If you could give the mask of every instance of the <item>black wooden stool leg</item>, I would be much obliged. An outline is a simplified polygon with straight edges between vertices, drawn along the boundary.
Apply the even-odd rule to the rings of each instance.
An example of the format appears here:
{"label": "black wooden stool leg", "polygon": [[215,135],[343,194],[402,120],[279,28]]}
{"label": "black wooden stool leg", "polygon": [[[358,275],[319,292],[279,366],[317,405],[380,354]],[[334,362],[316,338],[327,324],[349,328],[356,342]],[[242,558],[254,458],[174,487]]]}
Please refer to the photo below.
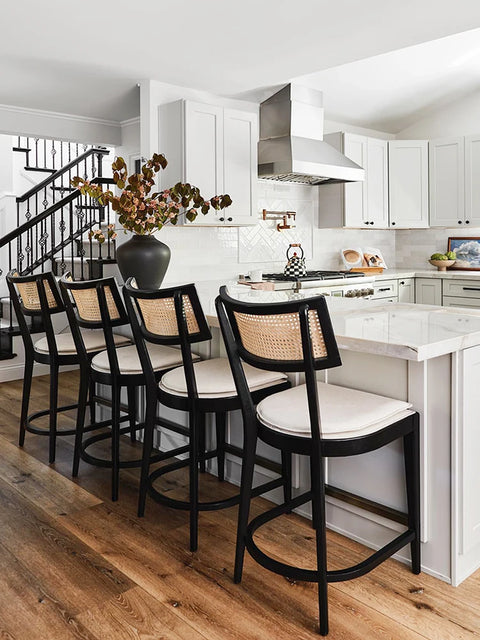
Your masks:
{"label": "black wooden stool leg", "polygon": [[96,404],[94,400],[96,392],[96,383],[92,380],[90,380],[89,387],[89,392],[90,414],[90,424],[94,425],[96,421]]}
{"label": "black wooden stool leg", "polygon": [[411,552],[412,572],[418,575],[421,571],[420,534],[420,456],[419,429],[419,419],[418,414],[413,415],[414,425],[414,431],[403,437],[404,443],[404,453],[408,512],[408,527],[416,532],[415,539],[410,543]]}
{"label": "black wooden stool leg", "polygon": [[217,457],[217,473],[219,481],[224,481],[225,467],[225,447],[226,425],[226,412],[217,412],[215,415],[216,437]]}
{"label": "black wooden stool leg", "polygon": [[250,425],[244,425],[244,450],[241,477],[240,498],[238,517],[235,559],[234,578],[234,583],[240,583],[242,578],[245,549],[245,543],[247,531],[252,488],[255,460],[257,438],[256,435],[256,428],[254,424]]}
{"label": "black wooden stool leg", "polygon": [[30,396],[33,371],[34,360],[26,355],[24,373],[22,400],[20,423],[19,442],[19,446],[23,447],[25,438],[26,426],[28,415],[29,400]]}
{"label": "black wooden stool leg", "polygon": [[138,508],[138,516],[143,518],[145,511],[146,497],[147,493],[150,459],[153,446],[153,437],[154,433],[157,404],[157,400],[155,396],[149,399],[149,394],[147,389],[147,402],[145,416],[144,438],[142,460],[140,484]]}
{"label": "black wooden stool leg", "polygon": [[132,443],[137,441],[136,440],[136,387],[127,386],[127,398],[129,415],[130,437]]}
{"label": "black wooden stool leg", "polygon": [[198,428],[198,448],[199,468],[201,473],[206,473],[206,462],[205,458],[206,448],[206,414],[201,412],[198,416],[197,426]]}
{"label": "black wooden stool leg", "polygon": [[57,417],[58,413],[57,409],[58,405],[58,377],[59,367],[55,364],[50,364],[50,405],[49,409],[50,413],[49,420],[49,463],[54,463],[55,461],[56,440],[57,432]]}
{"label": "black wooden stool leg", "polygon": [[119,463],[120,455],[119,451],[120,443],[120,421],[120,396],[121,388],[115,384],[112,387],[112,423],[111,427],[112,433],[112,501],[118,501],[119,481]]}
{"label": "black wooden stool leg", "polygon": [[[72,473],[72,477],[77,477],[78,474],[81,452],[85,417],[88,392],[89,387],[88,378],[88,372],[81,369],[80,372],[80,382],[78,400],[75,440]],[[90,393],[90,400],[92,397]]]}
{"label": "black wooden stool leg", "polygon": [[325,636],[328,634],[328,594],[327,571],[326,523],[325,504],[325,489],[322,460],[314,454],[311,458],[310,472],[311,470],[312,505],[312,509],[316,538],[317,567],[318,575],[318,594],[320,626],[320,635]]}
{"label": "black wooden stool leg", "polygon": [[292,454],[288,452],[282,450],[281,454],[282,470],[282,474],[284,481],[284,502],[287,503],[291,501],[292,497]]}
{"label": "black wooden stool leg", "polygon": [[189,457],[189,477],[190,493],[189,497],[190,503],[190,551],[196,551],[198,547],[198,516],[199,512],[198,507],[198,470],[199,448],[199,432],[202,428],[202,417],[193,410],[189,413],[190,427],[190,435],[189,442],[190,446]]}

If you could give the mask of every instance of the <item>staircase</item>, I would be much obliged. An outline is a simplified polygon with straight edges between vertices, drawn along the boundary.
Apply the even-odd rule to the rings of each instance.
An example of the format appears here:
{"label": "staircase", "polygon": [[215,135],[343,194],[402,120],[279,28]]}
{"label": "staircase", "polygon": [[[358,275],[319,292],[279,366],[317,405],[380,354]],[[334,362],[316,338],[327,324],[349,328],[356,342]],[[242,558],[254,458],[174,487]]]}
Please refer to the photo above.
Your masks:
{"label": "staircase", "polygon": [[[116,263],[115,241],[108,238],[103,245],[87,237],[91,229],[113,223],[115,218],[109,206],[101,206],[89,196],[83,196],[78,189],[71,187],[71,179],[78,175],[96,184],[113,185],[113,179],[102,177],[102,161],[109,152],[106,148],[34,138],[19,137],[13,152],[25,155],[24,171],[44,173],[46,177],[16,199],[16,219],[12,229],[0,239],[0,284],[10,270],[14,269],[23,275],[52,270],[58,276],[70,270],[76,279],[82,280],[102,277],[104,265]],[[20,334],[9,298],[2,298],[0,328],[0,360],[15,358],[12,339]],[[32,327],[33,331],[42,331],[42,326]]]}

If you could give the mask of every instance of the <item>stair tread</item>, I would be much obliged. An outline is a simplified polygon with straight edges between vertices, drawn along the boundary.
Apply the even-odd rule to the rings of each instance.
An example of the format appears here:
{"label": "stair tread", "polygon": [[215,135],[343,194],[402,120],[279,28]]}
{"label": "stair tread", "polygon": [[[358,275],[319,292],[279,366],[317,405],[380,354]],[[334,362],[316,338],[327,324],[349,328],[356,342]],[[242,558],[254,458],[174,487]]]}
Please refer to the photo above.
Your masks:
{"label": "stair tread", "polygon": [[50,168],[46,167],[35,167],[25,166],[24,169],[28,171],[46,172],[53,173],[51,174],[56,173],[57,169]]}

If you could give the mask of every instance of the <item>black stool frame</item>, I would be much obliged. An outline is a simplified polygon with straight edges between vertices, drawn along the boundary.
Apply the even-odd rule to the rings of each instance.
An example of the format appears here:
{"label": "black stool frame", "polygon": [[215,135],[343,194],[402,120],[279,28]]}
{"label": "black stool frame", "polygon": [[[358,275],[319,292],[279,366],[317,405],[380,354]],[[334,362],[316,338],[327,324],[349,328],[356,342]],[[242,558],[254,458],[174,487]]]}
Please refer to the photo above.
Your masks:
{"label": "black stool frame", "polygon": [[[77,353],[71,354],[59,354],[51,316],[65,312],[65,307],[59,292],[55,278],[51,272],[25,276],[21,276],[15,271],[10,271],[6,278],[10,296],[17,319],[23,341],[25,354],[25,362],[19,440],[19,446],[23,447],[26,431],[39,435],[49,436],[49,463],[55,462],[56,440],[57,436],[66,436],[75,434],[75,429],[57,429],[58,413],[78,408],[78,404],[58,407],[58,383],[59,367],[63,365],[78,365],[80,360]],[[35,362],[49,366],[50,380],[49,409],[36,412],[28,416],[29,399]],[[41,353],[35,350],[33,341],[27,321],[27,316],[31,318],[32,323],[40,321],[40,327],[45,332],[48,348],[48,353]],[[34,285],[38,294],[39,309],[30,308],[25,305],[21,295],[16,289],[16,285]],[[36,419],[49,415],[49,428],[45,429],[32,424]],[[52,295],[49,303],[46,291],[48,287]],[[90,359],[93,354],[87,355]]]}
{"label": "black stool frame", "polygon": [[[65,274],[60,281],[61,289],[73,336],[78,350],[80,365],[80,390],[72,476],[77,477],[80,459],[93,465],[112,469],[112,501],[118,500],[119,482],[119,469],[124,468],[132,468],[141,466],[143,460],[120,460],[120,436],[129,432],[132,442],[136,440],[136,432],[144,427],[143,422],[136,423],[136,389],[145,385],[144,373],[132,374],[121,374],[116,350],[121,347],[115,346],[113,329],[120,327],[130,327],[129,319],[114,277],[85,281],[73,281],[70,274]],[[97,384],[111,386],[111,419],[84,426],[87,389],[88,383]],[[110,372],[101,372],[91,367],[91,359],[87,353],[80,329],[80,328],[103,329]],[[75,301],[75,294],[84,291],[94,291],[99,312],[99,319],[88,319],[82,316]],[[89,453],[88,448],[95,443],[108,438],[112,438],[112,456],[110,460],[99,458]],[[83,440],[83,434],[94,429],[104,429],[111,426],[111,431],[100,433]],[[106,292],[110,292],[118,315],[113,318],[109,309]],[[128,407],[122,406],[120,397],[123,386],[127,389]],[[157,461],[165,458],[159,453],[153,460]],[[126,422],[130,423],[125,427],[121,427],[121,423]],[[157,372],[154,377],[159,378],[161,374]],[[128,414],[121,418],[120,412]]]}
{"label": "black stool frame", "polygon": [[[316,371],[342,365],[324,296],[302,300],[262,305],[243,303],[231,298],[222,286],[216,305],[221,328],[242,407],[245,429],[245,456],[242,470],[241,495],[238,523],[234,581],[241,582],[245,548],[258,563],[276,573],[296,580],[318,582],[318,591],[321,635],[328,635],[328,613],[327,584],[359,577],[370,571],[405,546],[410,543],[413,573],[420,574],[420,492],[419,415],[415,413],[372,434],[344,439],[322,439],[319,426],[319,404],[316,380]],[[357,455],[375,450],[399,438],[403,438],[408,510],[408,529],[363,561],[352,567],[334,571],[327,571],[324,463],[324,457],[341,457]],[[310,419],[311,437],[303,437],[286,434],[267,428],[257,419],[255,408],[244,375],[241,360],[261,369],[305,373]],[[286,452],[310,456],[311,490],[265,512],[248,523],[255,452],[257,437],[272,446]],[[308,570],[287,564],[270,557],[258,548],[253,538],[255,531],[264,524],[304,504],[312,500],[313,525],[316,531],[317,570]],[[303,359],[295,361],[270,360],[256,355],[245,349],[235,315],[237,313],[256,315],[299,314]],[[324,358],[314,358],[308,317],[311,311],[317,312],[327,353]]]}
{"label": "black stool frame", "polygon": [[[219,481],[224,479],[225,436],[226,413],[241,408],[238,396],[219,398],[199,398],[197,388],[191,346],[211,339],[211,333],[202,309],[194,284],[151,291],[144,291],[134,288],[130,278],[125,285],[123,290],[127,309],[129,313],[135,340],[146,378],[147,396],[147,408],[143,458],[138,511],[139,517],[144,515],[147,492],[155,501],[173,508],[190,511],[190,550],[195,551],[198,547],[198,515],[200,511],[216,510],[236,505],[240,500],[240,494],[219,501],[200,502],[198,496],[198,471],[205,471],[205,461],[217,456]],[[158,387],[144,342],[181,346],[188,396],[184,397],[168,393]],[[189,444],[170,451],[170,455],[175,456],[188,452],[189,456],[184,460],[178,460],[149,473],[149,469],[154,430],[157,425],[188,437]],[[173,298],[177,323],[177,335],[159,335],[148,330],[141,309],[141,300],[156,300]],[[190,500],[172,499],[154,487],[153,482],[162,475],[189,466]],[[289,456],[285,456],[282,476],[254,489],[255,496],[282,486],[286,494],[290,496],[291,476]],[[186,412],[189,416],[189,428],[183,427],[162,418],[157,418],[157,401],[168,407]],[[217,442],[215,450],[205,452],[205,418],[207,413],[214,413],[216,418],[216,432]],[[199,330],[195,333],[189,332],[184,306],[184,297],[188,297]],[[257,391],[252,395],[256,403],[273,392],[289,388],[291,383],[287,382]]]}

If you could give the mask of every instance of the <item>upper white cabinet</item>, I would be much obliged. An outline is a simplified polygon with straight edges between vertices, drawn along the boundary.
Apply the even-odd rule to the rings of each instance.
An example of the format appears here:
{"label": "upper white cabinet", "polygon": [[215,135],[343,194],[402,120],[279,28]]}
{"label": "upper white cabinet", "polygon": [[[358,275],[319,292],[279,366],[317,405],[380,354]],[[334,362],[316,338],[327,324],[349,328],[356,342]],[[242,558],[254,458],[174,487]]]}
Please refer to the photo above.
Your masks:
{"label": "upper white cabinet", "polygon": [[465,217],[465,183],[464,137],[430,141],[429,146],[430,174],[430,225],[450,227],[471,223],[469,219]]}
{"label": "upper white cabinet", "polygon": [[389,158],[388,172],[389,178],[389,195],[390,227],[395,228],[428,228],[428,142],[421,140],[396,140],[388,142]]}
{"label": "upper white cabinet", "polygon": [[323,185],[319,187],[319,226],[323,228],[339,227],[362,228],[388,228],[388,185],[387,144],[384,140],[353,134],[339,132],[325,135],[324,140],[343,153],[349,158],[365,169],[365,181],[340,184]]}
{"label": "upper white cabinet", "polygon": [[480,226],[480,134],[473,136],[469,136],[465,138],[465,223],[468,219],[470,225],[477,227]]}
{"label": "upper white cabinet", "polygon": [[258,114],[185,100],[173,102],[159,107],[159,150],[167,157],[168,165],[161,175],[161,187],[166,188],[179,181],[191,183],[198,187],[205,199],[228,192],[234,203],[224,211],[211,211],[205,216],[199,214],[195,222],[186,224],[219,226],[224,225],[237,226],[255,224],[257,220],[256,193],[257,171]]}

